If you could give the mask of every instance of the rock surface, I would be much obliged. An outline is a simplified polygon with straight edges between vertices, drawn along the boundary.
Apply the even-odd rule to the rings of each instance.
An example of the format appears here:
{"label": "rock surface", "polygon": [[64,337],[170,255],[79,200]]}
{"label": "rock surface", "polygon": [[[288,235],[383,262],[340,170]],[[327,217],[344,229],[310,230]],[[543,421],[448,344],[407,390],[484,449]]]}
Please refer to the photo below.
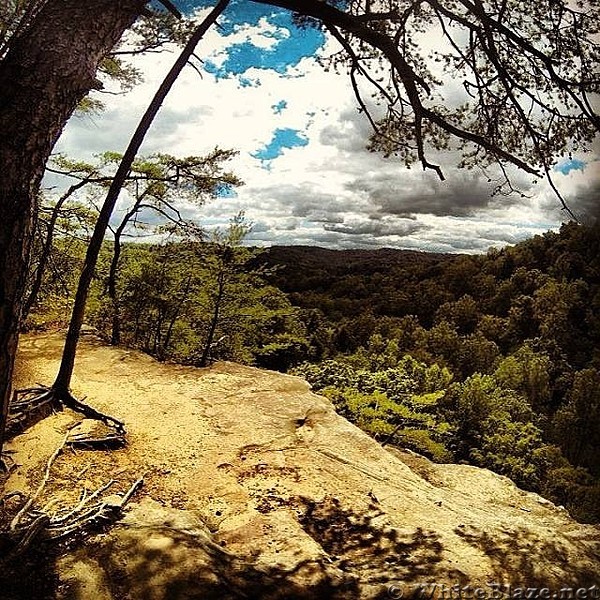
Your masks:
{"label": "rock surface", "polygon": [[[58,597],[71,600],[161,600],[249,598],[395,598],[416,595],[421,584],[443,597],[446,585],[481,587],[490,599],[496,591],[490,584],[559,589],[600,585],[600,528],[575,523],[566,512],[534,494],[519,490],[511,481],[486,470],[464,465],[438,465],[410,452],[384,448],[337,414],[328,400],[314,394],[300,378],[228,363],[198,369],[159,363],[142,354],[108,347],[89,335],[82,343],[73,384],[74,393],[93,406],[126,422],[129,444],[121,450],[64,452],[53,465],[45,496],[38,501],[74,506],[82,489],[94,490],[113,478],[115,491],[124,491],[141,475],[145,484],[128,505],[124,519],[57,558]],[[48,459],[78,416],[68,410],[45,419],[9,443],[18,467],[5,483],[5,493],[28,492],[38,484]],[[18,383],[51,382],[58,366],[63,338],[55,334],[24,336],[20,347]]]}

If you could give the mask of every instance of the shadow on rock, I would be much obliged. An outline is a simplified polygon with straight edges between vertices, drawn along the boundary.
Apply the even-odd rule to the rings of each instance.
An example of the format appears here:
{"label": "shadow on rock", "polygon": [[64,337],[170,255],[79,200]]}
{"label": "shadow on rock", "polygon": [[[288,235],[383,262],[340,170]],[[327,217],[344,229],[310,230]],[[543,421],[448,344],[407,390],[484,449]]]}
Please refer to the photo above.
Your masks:
{"label": "shadow on rock", "polygon": [[[466,529],[456,528],[455,533],[488,557],[492,565],[495,580],[500,583],[510,582],[511,586],[537,587],[541,588],[549,587],[558,592],[565,587],[581,588],[600,585],[600,573],[579,563],[569,551],[565,543],[558,541],[551,541],[546,537],[542,539],[533,532],[522,529],[507,530],[504,534],[496,532],[493,537],[486,532],[472,528]],[[586,554],[590,553],[590,546],[595,545],[595,553],[600,561],[600,539],[590,539],[586,542],[587,550]],[[553,567],[553,571],[558,574],[555,579],[550,575],[547,567],[550,563]]]}
{"label": "shadow on rock", "polygon": [[334,498],[327,498],[321,502],[304,499],[305,511],[300,520],[303,529],[316,540],[341,571],[354,574],[364,585],[420,582],[442,574],[458,582],[467,582],[465,574],[458,571],[450,571],[442,566],[443,546],[437,533],[419,527],[409,531],[399,530],[389,526],[381,517],[385,517],[373,504],[367,514],[359,514],[342,507],[340,501]]}

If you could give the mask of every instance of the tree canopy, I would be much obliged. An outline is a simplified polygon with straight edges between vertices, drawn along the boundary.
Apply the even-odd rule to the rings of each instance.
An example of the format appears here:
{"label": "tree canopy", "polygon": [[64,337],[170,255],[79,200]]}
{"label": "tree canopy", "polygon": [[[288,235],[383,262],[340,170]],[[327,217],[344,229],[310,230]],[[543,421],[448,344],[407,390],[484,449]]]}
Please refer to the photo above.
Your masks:
{"label": "tree canopy", "polygon": [[[412,0],[397,2],[378,0],[252,0],[295,12],[299,25],[323,27],[340,43],[341,52],[330,60],[333,66],[347,68],[360,106],[374,128],[370,148],[399,156],[409,165],[415,162],[444,178],[436,159],[438,151],[457,151],[460,166],[487,168],[494,164],[499,167],[498,191],[512,191],[511,170],[513,166],[534,177],[546,176],[551,182],[550,169],[557,158],[588,148],[598,132],[600,121],[594,107],[594,96],[599,90],[598,1],[553,0],[535,3],[518,0]],[[119,40],[143,16],[153,18],[144,0],[87,0],[5,1],[7,18],[0,23],[0,125],[5,137],[0,143],[0,204],[7,214],[0,226],[0,294],[4,307],[0,314],[0,391],[5,415],[9,397],[17,334],[40,183],[46,162],[67,120],[90,89],[103,87],[96,74],[101,67],[117,75],[123,71],[117,55],[110,56]],[[153,49],[152,35],[143,35],[140,51]],[[161,2],[171,15],[178,15],[177,3],[165,0]],[[426,38],[433,35],[437,45],[432,49]],[[370,85],[375,104],[365,96]],[[222,0],[216,7],[219,11],[229,3]]]}
{"label": "tree canopy", "polygon": [[[332,59],[334,64],[347,66],[359,104],[374,128],[370,149],[400,156],[409,166],[415,162],[444,176],[434,157],[439,150],[460,150],[459,166],[486,168],[495,163],[500,169],[497,191],[512,191],[510,164],[535,177],[548,176],[556,159],[589,148],[600,127],[600,119],[594,105],[594,96],[600,90],[598,28],[600,8],[597,2],[567,2],[556,0],[534,3],[509,0],[413,0],[401,2],[367,0],[336,2],[300,2],[281,0],[269,3],[296,11],[300,22],[308,25],[321,23],[340,43],[342,50]],[[365,94],[369,85],[384,114],[380,118]]]}

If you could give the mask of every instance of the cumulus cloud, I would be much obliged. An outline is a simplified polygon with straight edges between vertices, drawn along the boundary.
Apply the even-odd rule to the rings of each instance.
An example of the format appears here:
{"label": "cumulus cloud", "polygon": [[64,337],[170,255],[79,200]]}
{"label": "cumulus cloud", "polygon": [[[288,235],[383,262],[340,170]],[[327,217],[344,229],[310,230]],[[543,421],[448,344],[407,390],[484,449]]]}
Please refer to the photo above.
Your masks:
{"label": "cumulus cloud", "polygon": [[348,183],[349,189],[360,190],[368,194],[377,212],[396,215],[431,214],[442,216],[469,216],[481,209],[492,207],[499,203],[506,205],[519,201],[517,197],[493,197],[493,184],[485,179],[477,172],[452,172],[446,181],[440,181],[434,173],[417,173],[413,171],[404,171],[401,175],[391,176],[389,170],[370,173],[366,176],[360,176]]}
{"label": "cumulus cloud", "polygon": [[327,231],[341,233],[351,235],[369,235],[377,238],[387,236],[405,237],[424,229],[429,229],[430,226],[412,221],[408,220],[371,220],[334,224],[326,223],[323,228]]}
{"label": "cumulus cloud", "polygon": [[[247,239],[254,244],[307,244],[341,248],[389,246],[445,252],[481,252],[492,246],[510,245],[534,234],[558,226],[565,216],[546,183],[534,185],[526,176],[516,176],[516,182],[526,196],[492,196],[496,183],[479,171],[457,171],[458,154],[452,153],[438,157],[448,181],[440,182],[434,173],[408,168],[394,159],[386,159],[365,149],[371,131],[369,121],[359,111],[347,76],[322,70],[314,56],[338,49],[333,41],[321,49],[322,39],[312,36],[316,31],[290,35],[290,16],[258,3],[234,2],[220,30],[212,29],[198,47],[196,53],[211,65],[202,78],[191,68],[185,70],[165,102],[144,143],[143,154],[160,151],[182,156],[207,154],[216,146],[237,149],[240,154],[226,166],[246,182],[235,197],[221,197],[201,207],[187,207],[185,212],[210,227],[223,225],[242,209],[255,227]],[[147,81],[125,96],[106,98],[107,110],[99,116],[71,119],[57,148],[77,158],[110,149],[122,151],[145,107],[173,61],[174,52],[137,58]],[[584,169],[566,167],[555,174],[555,182],[579,213],[598,214],[599,164],[582,155],[574,159],[587,163]],[[304,146],[275,139],[280,131],[293,132]],[[266,162],[259,150],[271,151]],[[252,58],[258,52],[261,58],[255,65]],[[235,20],[244,15],[244,24]]]}

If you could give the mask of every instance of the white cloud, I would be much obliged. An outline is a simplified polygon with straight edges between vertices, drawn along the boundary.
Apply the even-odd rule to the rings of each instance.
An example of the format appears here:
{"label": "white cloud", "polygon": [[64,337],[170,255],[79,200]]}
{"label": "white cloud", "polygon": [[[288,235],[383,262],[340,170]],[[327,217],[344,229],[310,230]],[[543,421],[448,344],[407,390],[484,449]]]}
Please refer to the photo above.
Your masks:
{"label": "white cloud", "polygon": [[[358,111],[347,76],[325,71],[312,59],[305,58],[284,77],[266,69],[251,69],[244,76],[258,83],[243,88],[235,78],[218,80],[208,73],[201,78],[192,68],[186,69],[168,97],[142,148],[144,153],[160,151],[182,156],[205,154],[216,146],[236,149],[241,153],[228,166],[246,182],[235,198],[221,198],[200,209],[197,217],[224,224],[240,210],[245,210],[248,219],[257,225],[249,240],[262,244],[313,244],[342,247],[392,246],[440,251],[483,251],[490,246],[512,243],[551,227],[557,227],[564,216],[557,208],[559,203],[544,182],[533,187],[525,177],[520,179],[532,198],[490,198],[490,186],[479,172],[459,172],[450,163],[443,165],[448,181],[440,183],[431,172],[424,174],[418,169],[407,170],[401,163],[365,151],[370,129],[367,120]],[[57,148],[71,155],[88,158],[92,153],[110,149],[122,151],[147,104],[174,59],[174,52],[140,58],[139,64],[147,80],[126,96],[104,98],[109,108],[100,116],[74,118],[69,124]],[[600,179],[597,163],[590,164],[586,170],[556,175],[557,183],[567,197],[587,207],[592,202],[590,190],[598,190]],[[307,146],[287,149],[267,168],[251,155],[270,141],[276,128],[291,128],[301,131],[308,141]],[[268,49],[282,31],[263,20],[260,27],[239,27],[227,42],[247,40]],[[223,61],[223,38],[213,29],[199,45],[196,55]],[[277,114],[272,107],[284,99],[287,105]]]}

